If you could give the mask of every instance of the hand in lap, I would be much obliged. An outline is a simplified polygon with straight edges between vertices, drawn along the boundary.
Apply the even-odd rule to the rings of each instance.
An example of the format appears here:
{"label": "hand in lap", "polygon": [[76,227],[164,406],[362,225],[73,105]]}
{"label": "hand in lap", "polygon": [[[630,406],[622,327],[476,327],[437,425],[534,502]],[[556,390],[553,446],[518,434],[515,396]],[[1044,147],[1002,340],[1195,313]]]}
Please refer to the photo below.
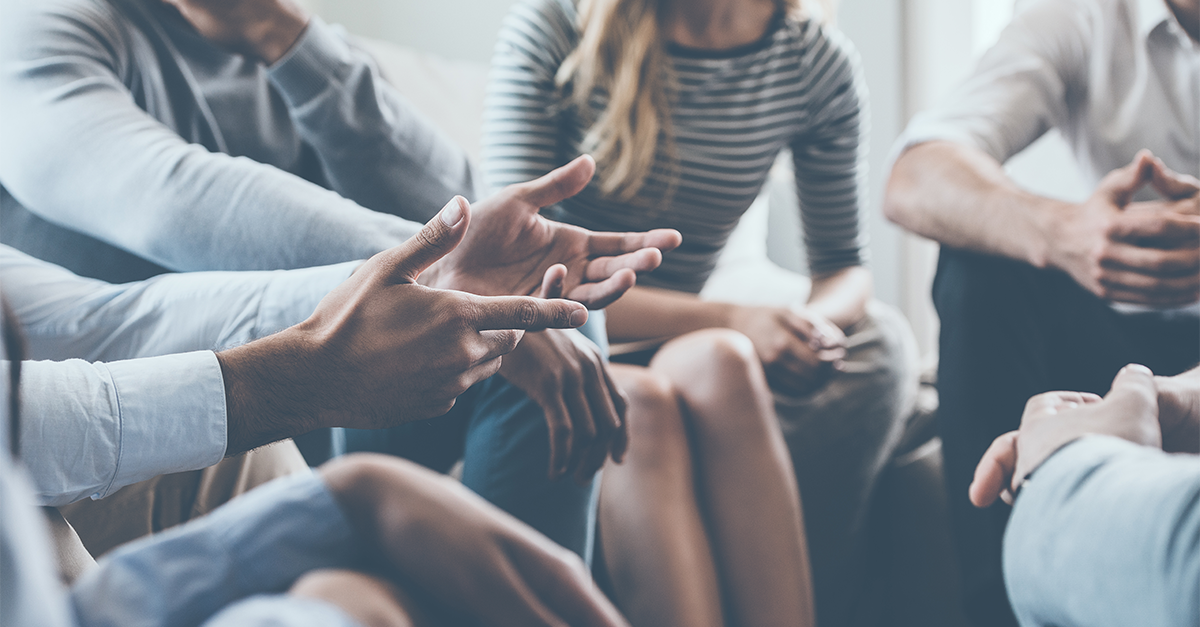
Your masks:
{"label": "hand in lap", "polygon": [[421,283],[436,287],[461,290],[483,295],[533,294],[546,279],[546,274],[553,265],[562,264],[568,270],[561,287],[564,297],[584,304],[591,309],[603,308],[624,294],[636,282],[636,273],[652,271],[661,263],[662,253],[680,245],[681,235],[673,229],[658,229],[643,233],[599,233],[547,219],[538,214],[541,208],[560,202],[580,192],[592,178],[596,165],[590,156],[584,155],[536,180],[509,186],[473,207],[475,224],[459,247],[425,274]]}
{"label": "hand in lap", "polygon": [[969,492],[970,501],[978,507],[988,507],[1000,496],[1008,503],[1026,477],[1059,449],[1083,435],[1092,434],[1113,435],[1141,445],[1162,448],[1162,433],[1158,417],[1158,395],[1154,374],[1144,366],[1131,364],[1120,371],[1114,380],[1110,391],[1103,399],[1093,394],[1076,392],[1048,392],[1031,398],[1026,405],[1019,430],[1007,433],[997,438],[985,453],[978,465]]}

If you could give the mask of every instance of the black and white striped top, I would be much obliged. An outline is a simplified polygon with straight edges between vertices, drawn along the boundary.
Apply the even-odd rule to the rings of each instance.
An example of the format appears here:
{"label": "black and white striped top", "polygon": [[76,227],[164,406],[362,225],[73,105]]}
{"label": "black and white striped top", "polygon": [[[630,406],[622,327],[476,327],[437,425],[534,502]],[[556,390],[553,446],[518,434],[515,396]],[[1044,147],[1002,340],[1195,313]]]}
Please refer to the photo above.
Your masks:
{"label": "black and white striped top", "polygon": [[[864,263],[865,231],[860,208],[865,196],[867,100],[856,53],[844,36],[813,21],[779,16],[761,41],[733,50],[713,52],[668,45],[667,57],[673,82],[668,96],[671,107],[675,164],[663,148],[638,198],[631,204],[603,197],[595,180],[579,195],[545,211],[548,216],[595,230],[639,230],[669,226],[683,232],[683,246],[667,255],[661,267],[639,283],[692,292],[702,289],[727,238],[759,192],[779,151],[788,146],[793,154],[809,267],[815,276]],[[579,155],[583,133],[607,103],[607,95],[598,89],[585,112],[569,105],[553,82],[556,71],[578,41],[576,13],[572,0],[521,0],[505,20],[493,60],[486,103],[483,146],[485,178],[494,187],[533,179]],[[673,175],[677,177],[668,202],[657,202]]]}

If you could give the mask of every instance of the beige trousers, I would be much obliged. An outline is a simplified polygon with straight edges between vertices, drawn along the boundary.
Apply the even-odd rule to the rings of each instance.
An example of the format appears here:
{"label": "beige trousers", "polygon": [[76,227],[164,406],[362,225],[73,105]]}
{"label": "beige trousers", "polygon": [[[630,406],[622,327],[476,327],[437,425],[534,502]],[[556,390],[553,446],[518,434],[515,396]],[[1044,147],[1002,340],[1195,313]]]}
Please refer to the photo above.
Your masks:
{"label": "beige trousers", "polygon": [[236,497],[274,479],[308,469],[292,440],[286,440],[226,459],[213,466],[202,470],[163,475],[125,487],[101,500],[87,499],[58,508],[58,513],[48,507],[47,512],[62,579],[69,584],[99,557],[117,546],[180,524],[203,515]]}

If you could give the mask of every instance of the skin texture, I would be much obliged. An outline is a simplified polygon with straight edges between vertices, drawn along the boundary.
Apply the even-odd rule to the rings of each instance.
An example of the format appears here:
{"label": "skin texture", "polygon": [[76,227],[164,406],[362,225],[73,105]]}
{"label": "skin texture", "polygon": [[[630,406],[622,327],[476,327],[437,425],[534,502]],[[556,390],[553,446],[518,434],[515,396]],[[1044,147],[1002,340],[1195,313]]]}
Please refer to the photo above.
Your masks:
{"label": "skin texture", "polygon": [[[1079,204],[1038,197],[1018,188],[1004,173],[1000,164],[980,151],[941,140],[913,146],[897,160],[889,180],[883,209],[889,219],[918,234],[950,246],[1011,257],[1041,268],[1057,268],[1104,300],[1158,306],[1181,306],[1200,300],[1200,180],[1172,172],[1147,151],[1140,152],[1128,166],[1115,170],[1103,179],[1091,197]],[[1134,193],[1149,184],[1163,197],[1154,202],[1130,202]]]}
{"label": "skin texture", "polygon": [[1181,452],[1196,452],[1200,447],[1200,368],[1172,377],[1157,377],[1145,366],[1131,364],[1120,371],[1114,380],[1110,391],[1103,399],[1093,394],[1074,392],[1049,392],[1034,397],[1028,402],[1018,431],[1009,432],[997,438],[985,453],[978,466],[968,493],[972,503],[979,507],[987,507],[1000,497],[1011,503],[1011,496],[1023,480],[1055,452],[1072,441],[1087,434],[1100,434],[1120,437],[1141,445]]}
{"label": "skin texture", "polygon": [[576,302],[528,297],[486,297],[418,285],[420,273],[460,243],[468,229],[471,214],[465,200],[456,197],[412,239],[367,261],[351,277],[322,300],[309,320],[275,335],[218,354],[226,386],[230,451],[243,450],[325,425],[372,429],[440,415],[452,408],[455,398],[475,383],[494,374],[500,366],[500,356],[514,350],[523,329],[579,327],[588,319],[586,309]]}
{"label": "skin texture", "polygon": [[[363,570],[380,573],[393,582],[400,582],[407,593],[453,618],[435,624],[451,625],[475,622],[502,627],[534,626],[623,627],[628,624],[593,583],[589,572],[578,557],[486,502],[456,481],[390,456],[354,455],[324,465],[319,472],[346,513],[370,561]],[[387,611],[386,586],[349,587],[324,585],[321,597],[338,605],[354,606],[364,596],[374,596]]]}

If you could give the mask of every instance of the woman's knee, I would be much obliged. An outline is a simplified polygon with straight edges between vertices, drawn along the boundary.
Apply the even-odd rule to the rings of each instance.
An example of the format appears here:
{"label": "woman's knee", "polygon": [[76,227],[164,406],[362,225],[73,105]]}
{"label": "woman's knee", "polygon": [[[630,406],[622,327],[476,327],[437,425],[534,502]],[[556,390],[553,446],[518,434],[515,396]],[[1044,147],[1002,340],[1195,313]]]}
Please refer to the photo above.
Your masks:
{"label": "woman's knee", "polygon": [[638,464],[641,460],[660,459],[687,448],[687,436],[676,388],[668,377],[647,368],[618,366],[613,368],[614,378],[629,400],[627,416],[630,434],[630,460]]}
{"label": "woman's knee", "polygon": [[750,339],[741,333],[730,329],[714,328],[690,333],[675,339],[663,346],[651,363],[651,369],[664,374],[683,392],[695,389],[711,389],[714,384],[743,385],[761,378],[761,364]]}

